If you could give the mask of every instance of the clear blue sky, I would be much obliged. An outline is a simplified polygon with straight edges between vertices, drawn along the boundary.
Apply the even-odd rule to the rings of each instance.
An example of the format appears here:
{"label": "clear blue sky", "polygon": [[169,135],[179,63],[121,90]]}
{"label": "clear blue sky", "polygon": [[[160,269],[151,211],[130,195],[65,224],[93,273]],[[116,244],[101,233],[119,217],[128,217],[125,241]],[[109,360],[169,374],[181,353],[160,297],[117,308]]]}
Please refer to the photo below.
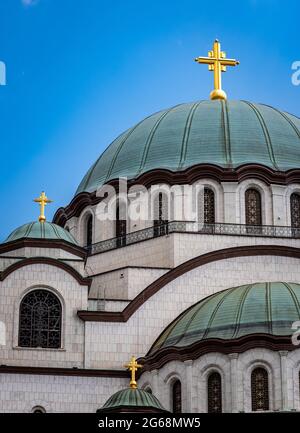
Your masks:
{"label": "clear blue sky", "polygon": [[7,67],[7,85],[0,87],[1,166],[0,183],[1,210],[0,217],[0,240],[4,238],[17,226],[36,219],[39,210],[32,200],[44,189],[55,202],[47,208],[47,215],[50,220],[55,210],[70,201],[81,179],[89,167],[109,143],[120,133],[147,115],[180,102],[207,98],[212,87],[212,75],[206,67],[192,62],[195,56],[206,55],[216,37],[220,40],[229,57],[237,57],[241,63],[239,67],[231,70],[223,77],[223,84],[230,98],[265,102],[300,116],[300,88],[291,84],[291,63],[300,59],[299,38],[299,25],[300,7],[298,1],[263,0],[223,1],[175,0],[84,0],[0,0],[0,60],[5,62]]}

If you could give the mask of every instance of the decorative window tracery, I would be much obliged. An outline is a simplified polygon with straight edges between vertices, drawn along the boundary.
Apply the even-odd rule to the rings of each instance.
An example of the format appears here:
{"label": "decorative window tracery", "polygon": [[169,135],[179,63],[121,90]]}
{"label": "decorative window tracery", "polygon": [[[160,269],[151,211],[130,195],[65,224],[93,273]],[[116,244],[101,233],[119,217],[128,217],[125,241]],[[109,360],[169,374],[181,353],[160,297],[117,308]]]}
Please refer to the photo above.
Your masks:
{"label": "decorative window tracery", "polygon": [[59,299],[52,292],[45,290],[34,290],[27,294],[20,303],[19,324],[19,346],[22,347],[61,348],[61,336],[62,308]]}
{"label": "decorative window tracery", "polygon": [[181,384],[180,380],[176,380],[173,385],[172,390],[172,397],[173,413],[181,413],[182,411],[182,403],[181,388]]}
{"label": "decorative window tracery", "polygon": [[154,217],[155,215],[154,224],[154,236],[160,236],[168,234],[168,202],[167,198],[165,194],[161,192],[160,191],[154,201]]}
{"label": "decorative window tracery", "polygon": [[300,194],[296,193],[293,193],[290,198],[290,202],[291,220],[291,226],[294,228],[300,228]]}
{"label": "decorative window tracery", "polygon": [[253,370],[251,376],[251,386],[252,408],[253,411],[264,410],[269,410],[269,390],[268,377],[268,373],[265,368],[260,367]]}
{"label": "decorative window tracery", "polygon": [[117,203],[116,212],[116,237],[117,247],[121,247],[126,245],[126,244],[127,222],[125,218],[125,215],[123,215],[123,207],[122,209],[123,204],[120,202]]}
{"label": "decorative window tracery", "polygon": [[214,224],[215,222],[215,196],[214,191],[209,188],[205,188],[204,191],[204,223],[209,224]]}
{"label": "decorative window tracery", "polygon": [[93,241],[93,216],[91,215],[89,215],[86,221],[86,246],[89,247],[92,245]]}
{"label": "decorative window tracery", "polygon": [[246,220],[246,224],[251,226],[256,225],[262,225],[261,199],[261,195],[260,194],[256,189],[252,188],[246,190],[245,197],[245,204]]}
{"label": "decorative window tracery", "polygon": [[221,413],[222,411],[222,383],[220,374],[217,372],[213,372],[208,376],[207,385],[208,412],[211,413]]}

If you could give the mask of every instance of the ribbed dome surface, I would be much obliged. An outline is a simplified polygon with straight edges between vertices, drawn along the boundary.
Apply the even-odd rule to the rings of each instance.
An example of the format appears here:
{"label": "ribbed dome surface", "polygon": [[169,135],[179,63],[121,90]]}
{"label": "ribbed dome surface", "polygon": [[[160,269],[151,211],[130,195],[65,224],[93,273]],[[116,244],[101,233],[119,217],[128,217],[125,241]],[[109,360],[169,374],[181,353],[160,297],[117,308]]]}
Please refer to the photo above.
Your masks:
{"label": "ribbed dome surface", "polygon": [[95,190],[104,183],[122,176],[133,179],[144,173],[157,168],[166,169],[176,172],[201,163],[210,163],[226,168],[234,168],[247,163],[258,163],[274,169],[284,171],[294,168],[300,168],[300,119],[294,116],[263,104],[255,104],[245,101],[225,101],[216,100],[182,104],[151,115],[119,136],[104,152],[87,173],[77,189],[76,194],[84,191],[91,192]]}
{"label": "ribbed dome surface", "polygon": [[40,222],[32,222],[23,225],[12,232],[4,242],[9,242],[24,238],[35,239],[63,240],[77,245],[77,241],[74,238],[68,231],[61,227],[53,223],[47,222],[42,223]]}
{"label": "ribbed dome surface", "polygon": [[256,333],[261,333],[279,336],[288,336],[293,333],[292,322],[300,320],[300,284],[280,282],[266,282],[240,286],[222,291],[202,300],[180,315],[172,324],[168,326],[151,348],[151,353],[161,348],[173,346],[187,346],[201,340],[213,338],[228,340]]}
{"label": "ribbed dome surface", "polygon": [[124,407],[141,408],[150,408],[155,409],[161,411],[166,411],[157,398],[152,394],[144,390],[140,389],[135,389],[127,388],[117,392],[111,396],[100,410],[104,410]]}

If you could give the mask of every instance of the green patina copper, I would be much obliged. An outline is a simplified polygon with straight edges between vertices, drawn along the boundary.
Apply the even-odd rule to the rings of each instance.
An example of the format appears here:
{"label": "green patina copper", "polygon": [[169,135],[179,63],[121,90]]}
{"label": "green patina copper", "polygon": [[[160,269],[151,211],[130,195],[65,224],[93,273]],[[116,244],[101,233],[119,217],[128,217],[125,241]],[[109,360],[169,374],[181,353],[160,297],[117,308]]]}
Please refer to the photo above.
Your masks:
{"label": "green patina copper", "polygon": [[280,282],[263,282],[232,288],[214,294],[202,300],[183,313],[172,323],[163,332],[152,347],[150,353],[162,348],[174,346],[180,347],[189,345],[199,341],[214,338],[228,340],[256,333],[261,333],[279,336],[289,336],[293,334],[292,326],[293,322],[300,320],[300,284]]}
{"label": "green patina copper", "polygon": [[107,401],[104,405],[99,411],[103,410],[114,409],[119,409],[124,407],[129,408],[144,408],[155,409],[161,411],[166,411],[157,398],[152,394],[146,391],[141,389],[136,389],[128,388],[119,391],[112,395]]}
{"label": "green patina copper", "polygon": [[25,238],[32,239],[62,240],[73,244],[77,244],[77,242],[74,238],[68,231],[61,227],[53,223],[47,222],[37,222],[39,221],[25,224],[18,228],[13,231],[4,242],[10,242]]}
{"label": "green patina copper", "polygon": [[151,115],[119,136],[103,153],[87,173],[77,189],[76,194],[84,191],[93,192],[101,185],[111,180],[119,177],[136,178],[141,174],[154,169],[166,169],[176,172],[201,163],[210,163],[226,168],[234,168],[247,163],[258,163],[276,170],[284,171],[300,167],[300,119],[294,116],[263,104],[255,104],[245,101],[218,101],[202,101],[194,103],[185,103]]}

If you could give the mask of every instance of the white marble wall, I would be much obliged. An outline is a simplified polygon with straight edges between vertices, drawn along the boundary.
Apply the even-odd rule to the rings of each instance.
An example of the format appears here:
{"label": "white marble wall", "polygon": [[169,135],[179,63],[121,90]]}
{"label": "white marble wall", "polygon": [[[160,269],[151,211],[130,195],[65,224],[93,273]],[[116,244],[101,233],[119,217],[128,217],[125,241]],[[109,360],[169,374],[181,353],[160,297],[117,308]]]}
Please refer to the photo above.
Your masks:
{"label": "white marble wall", "polygon": [[[245,284],[266,281],[277,281],[300,282],[300,274],[299,259],[276,256],[255,256],[251,257],[245,257],[226,259],[206,264],[184,274],[166,285],[144,303],[125,323],[91,322],[86,322],[86,367],[93,368],[117,368],[134,353],[138,356],[144,356],[149,350],[156,339],[168,324],[172,321],[183,311],[200,300],[221,290]],[[102,357],[105,352],[105,359]]]}
{"label": "white marble wall", "polygon": [[[10,274],[4,281],[0,282],[0,321],[4,322],[6,326],[6,346],[0,346],[0,363],[10,365],[48,366],[57,367],[83,367],[84,359],[84,324],[77,316],[77,311],[87,309],[88,301],[88,287],[80,285],[75,278],[63,270],[51,265],[41,264],[36,264],[23,267]],[[62,345],[60,349],[42,349],[24,348],[18,347],[19,307],[22,298],[30,291],[38,288],[44,288],[51,291],[57,295],[61,302],[63,314],[62,337]]]}
{"label": "white marble wall", "polygon": [[0,412],[21,412],[30,413],[35,406],[42,406],[46,412],[53,413],[64,412],[79,413],[87,412],[90,413],[95,413],[97,409],[101,408],[111,395],[119,390],[128,386],[128,379],[117,378],[68,376],[40,375],[12,374],[6,374],[2,373],[0,376]]}

